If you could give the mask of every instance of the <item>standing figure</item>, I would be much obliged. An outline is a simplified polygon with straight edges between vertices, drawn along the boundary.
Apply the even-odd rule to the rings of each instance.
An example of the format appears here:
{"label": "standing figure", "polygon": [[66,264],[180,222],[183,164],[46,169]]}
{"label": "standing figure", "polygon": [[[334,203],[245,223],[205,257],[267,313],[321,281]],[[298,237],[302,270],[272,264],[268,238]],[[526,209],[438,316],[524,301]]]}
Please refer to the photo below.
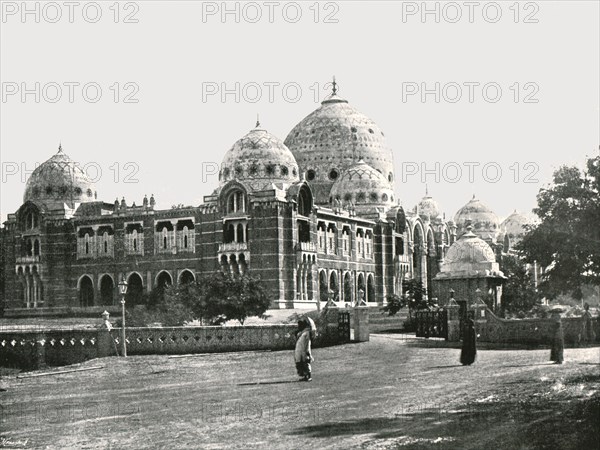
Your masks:
{"label": "standing figure", "polygon": [[301,377],[299,381],[312,381],[311,372],[311,366],[310,364],[313,360],[311,349],[311,344],[310,327],[305,319],[298,321],[298,331],[296,337],[297,338],[294,356],[298,375]]}
{"label": "standing figure", "polygon": [[590,343],[595,341],[595,334],[593,328],[593,322],[591,313],[589,311],[589,304],[585,302],[584,309],[584,313],[582,317],[582,321],[581,340],[584,342],[590,342]]}
{"label": "standing figure", "polygon": [[462,365],[471,365],[475,361],[476,355],[476,339],[475,324],[474,320],[469,318],[465,321],[465,325],[463,335],[462,349],[461,350],[460,361]]}
{"label": "standing figure", "polygon": [[556,364],[562,364],[564,359],[563,357],[564,347],[564,336],[562,322],[559,314],[556,314],[555,321],[553,327],[553,336],[550,359],[552,361]]}

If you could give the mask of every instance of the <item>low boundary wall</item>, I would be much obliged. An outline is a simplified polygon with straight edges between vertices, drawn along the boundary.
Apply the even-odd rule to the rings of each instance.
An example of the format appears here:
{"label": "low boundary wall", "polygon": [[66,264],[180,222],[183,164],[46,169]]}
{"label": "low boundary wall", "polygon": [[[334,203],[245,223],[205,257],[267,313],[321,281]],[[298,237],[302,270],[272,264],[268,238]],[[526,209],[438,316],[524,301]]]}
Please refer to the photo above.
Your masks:
{"label": "low boundary wall", "polygon": [[[160,327],[126,328],[127,350],[128,355],[160,354],[178,354],[265,350],[290,350],[294,348],[297,324],[266,324],[264,325],[233,326],[175,327]],[[36,369],[46,366],[55,366],[72,364],[99,357],[114,356],[121,351],[121,328],[113,328],[110,332],[103,326],[96,329],[80,330],[69,329],[0,331],[0,366],[17,367],[24,369]],[[334,307],[320,314],[316,321],[318,335],[313,343],[314,347],[342,344],[350,341],[349,328],[340,326],[340,316],[349,313]]]}

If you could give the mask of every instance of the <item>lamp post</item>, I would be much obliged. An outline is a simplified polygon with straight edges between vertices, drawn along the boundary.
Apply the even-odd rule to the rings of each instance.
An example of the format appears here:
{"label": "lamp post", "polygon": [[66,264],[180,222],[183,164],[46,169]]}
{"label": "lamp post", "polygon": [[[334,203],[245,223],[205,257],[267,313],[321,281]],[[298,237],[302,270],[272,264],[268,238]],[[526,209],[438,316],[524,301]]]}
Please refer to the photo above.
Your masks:
{"label": "lamp post", "polygon": [[127,357],[126,339],[125,330],[125,296],[127,292],[128,283],[126,281],[124,276],[118,285],[119,287],[119,291],[121,295],[122,315],[121,339],[122,341],[122,356]]}

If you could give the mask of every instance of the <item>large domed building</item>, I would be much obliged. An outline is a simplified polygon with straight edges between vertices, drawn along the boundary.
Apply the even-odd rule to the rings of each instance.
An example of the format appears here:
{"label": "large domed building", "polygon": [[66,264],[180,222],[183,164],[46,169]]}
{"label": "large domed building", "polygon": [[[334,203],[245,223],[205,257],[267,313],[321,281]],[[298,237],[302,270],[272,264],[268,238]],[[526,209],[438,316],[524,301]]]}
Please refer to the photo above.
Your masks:
{"label": "large domed building", "polygon": [[[9,216],[0,235],[4,259],[6,311],[27,315],[27,309],[44,309],[43,314],[62,309],[119,312],[118,282],[124,278],[128,283],[128,304],[143,303],[153,289],[187,283],[219,271],[236,274],[251,272],[261,277],[274,308],[315,308],[330,300],[343,307],[363,299],[371,306],[383,305],[392,294],[402,295],[405,279],[421,280],[429,296],[443,299],[448,285],[439,288],[434,280],[466,286],[460,279],[500,279],[493,253],[486,243],[493,243],[499,230],[497,215],[475,198],[456,214],[456,226],[445,218],[439,205],[428,193],[413,210],[404,210],[394,192],[394,169],[392,153],[379,126],[338,95],[335,83],[333,92],[318,108],[293,127],[284,142],[258,124],[224,152],[217,187],[200,205],[157,209],[154,195],[137,202],[117,201],[105,202],[96,198],[96,188],[78,165],[60,150],[34,171],[27,184],[22,207]],[[519,217],[512,217],[503,224],[508,233],[517,237]],[[455,244],[457,233],[465,234],[469,223],[474,229]]]}
{"label": "large domed building", "polygon": [[56,154],[36,168],[28,179],[23,199],[24,203],[28,201],[34,201],[41,204],[50,209],[62,208],[65,204],[69,208],[75,208],[77,204],[94,201],[97,195],[95,186],[89,179],[83,170],[62,150],[61,146]]}
{"label": "large domed building", "polygon": [[285,143],[294,155],[301,171],[305,175],[313,190],[316,204],[323,205],[329,204],[332,187],[345,171],[362,159],[367,164],[376,170],[391,184],[394,180],[393,153],[387,145],[384,134],[375,122],[357,110],[344,99],[338,96],[335,86],[333,94],[321,103],[320,107],[306,117],[294,127],[285,139]]}

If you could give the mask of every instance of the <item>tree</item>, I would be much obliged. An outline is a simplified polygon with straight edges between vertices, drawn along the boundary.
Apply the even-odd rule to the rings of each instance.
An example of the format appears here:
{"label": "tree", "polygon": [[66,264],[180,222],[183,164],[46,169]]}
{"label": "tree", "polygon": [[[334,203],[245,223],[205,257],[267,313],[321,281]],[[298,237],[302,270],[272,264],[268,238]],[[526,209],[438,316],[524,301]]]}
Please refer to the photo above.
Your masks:
{"label": "tree", "polygon": [[403,307],[408,306],[409,308],[409,319],[411,319],[413,310],[427,309],[433,305],[432,301],[426,300],[427,291],[424,285],[421,281],[414,279],[408,279],[403,281],[402,286],[405,293],[403,297],[396,294],[389,295],[387,298],[388,302],[387,305],[382,308],[382,311],[386,312],[391,316],[399,312]]}
{"label": "tree", "polygon": [[539,224],[530,228],[516,248],[521,252],[526,261],[531,263],[535,261],[545,269],[538,288],[543,295],[551,299],[562,293],[567,293],[578,299],[582,298],[582,287],[587,284],[599,285],[600,276],[600,156],[587,159],[586,168],[583,172],[576,167],[561,166],[553,175],[553,185],[540,190],[537,197],[538,206],[534,210],[540,220]]}
{"label": "tree", "polygon": [[502,289],[502,311],[505,313],[516,313],[520,311],[526,312],[531,310],[535,306],[540,304],[541,297],[539,293],[535,288],[533,280],[533,275],[523,260],[517,256],[513,255],[503,255],[501,262],[501,270],[507,278]]}
{"label": "tree", "polygon": [[270,300],[267,295],[262,281],[248,274],[240,275],[218,273],[201,281],[201,294],[192,307],[195,313],[202,317],[208,317],[219,322],[230,320],[238,320],[242,325],[247,317],[255,316],[262,317],[270,305]]}

